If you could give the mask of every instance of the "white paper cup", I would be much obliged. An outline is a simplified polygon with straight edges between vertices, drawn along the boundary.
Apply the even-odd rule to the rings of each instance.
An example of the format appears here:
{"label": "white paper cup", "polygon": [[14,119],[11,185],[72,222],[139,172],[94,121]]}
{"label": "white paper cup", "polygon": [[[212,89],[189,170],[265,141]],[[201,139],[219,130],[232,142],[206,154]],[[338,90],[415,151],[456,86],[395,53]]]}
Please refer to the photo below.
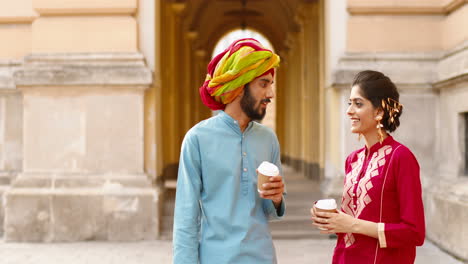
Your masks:
{"label": "white paper cup", "polygon": [[[314,206],[317,212],[327,212],[336,213],[337,211],[337,205],[335,199],[321,199],[316,202]],[[326,231],[327,229],[318,227],[320,230],[324,230]]]}
{"label": "white paper cup", "polygon": [[279,170],[278,168],[275,164],[265,161],[260,164],[260,165],[257,169],[257,188],[259,192],[264,190],[262,185],[269,182],[270,177],[279,175]]}

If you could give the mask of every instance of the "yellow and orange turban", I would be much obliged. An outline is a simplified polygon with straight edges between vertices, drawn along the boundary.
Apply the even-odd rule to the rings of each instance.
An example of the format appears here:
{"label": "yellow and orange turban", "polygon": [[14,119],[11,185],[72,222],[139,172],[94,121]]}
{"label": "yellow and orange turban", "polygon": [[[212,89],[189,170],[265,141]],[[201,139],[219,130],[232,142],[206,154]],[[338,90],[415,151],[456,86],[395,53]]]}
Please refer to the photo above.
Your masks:
{"label": "yellow and orange turban", "polygon": [[270,73],[274,74],[274,68],[278,67],[280,59],[278,55],[263,47],[257,40],[250,38],[245,38],[234,42],[225,50],[212,59],[207,68],[208,73],[205,81],[199,90],[201,98],[204,104],[213,110],[220,110],[224,109],[226,105],[234,100],[242,91],[244,85],[250,82],[260,76]]}

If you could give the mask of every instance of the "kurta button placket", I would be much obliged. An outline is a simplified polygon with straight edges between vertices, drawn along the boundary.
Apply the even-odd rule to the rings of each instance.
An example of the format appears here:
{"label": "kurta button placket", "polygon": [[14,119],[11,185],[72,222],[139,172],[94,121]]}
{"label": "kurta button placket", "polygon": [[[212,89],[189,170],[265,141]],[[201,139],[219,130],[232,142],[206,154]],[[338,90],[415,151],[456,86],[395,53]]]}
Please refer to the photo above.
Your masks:
{"label": "kurta button placket", "polygon": [[247,196],[248,192],[249,185],[248,176],[248,170],[247,165],[248,167],[248,162],[246,157],[245,137],[245,131],[242,135],[241,141],[242,161],[243,172],[241,178],[241,191],[244,196]]}

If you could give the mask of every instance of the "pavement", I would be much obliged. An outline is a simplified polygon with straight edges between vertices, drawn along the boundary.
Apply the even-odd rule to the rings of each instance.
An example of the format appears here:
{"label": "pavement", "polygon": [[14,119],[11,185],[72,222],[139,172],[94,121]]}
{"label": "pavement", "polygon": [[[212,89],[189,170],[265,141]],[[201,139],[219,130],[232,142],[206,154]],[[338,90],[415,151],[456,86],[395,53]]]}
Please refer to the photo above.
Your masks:
{"label": "pavement", "polygon": [[[174,198],[173,190],[168,196],[165,205],[165,214],[163,218],[163,232],[161,240],[132,242],[100,242],[96,241],[65,243],[7,243],[0,240],[0,264],[161,264],[172,263],[172,230]],[[331,263],[331,258],[336,240],[321,234],[312,226],[308,210],[312,202],[322,197],[318,184],[306,179],[294,172],[291,168],[285,167],[283,171],[285,175],[288,190],[287,201],[287,213],[283,220],[270,223],[270,227],[274,241],[279,264],[313,264]],[[423,246],[417,248],[416,264],[468,264],[457,260],[426,239]]]}
{"label": "pavement", "polygon": [[[115,242],[103,242],[53,243],[46,244],[42,243],[10,243],[0,242],[0,263],[3,264],[161,264],[172,263],[172,241],[168,240],[161,240],[157,241],[148,241],[117,243]],[[331,263],[331,258],[335,240],[323,239],[314,239],[288,240],[283,239],[274,241],[278,258],[279,264],[290,264]],[[426,241],[425,244],[417,249],[417,255],[416,264],[464,264],[441,250],[429,241]]]}

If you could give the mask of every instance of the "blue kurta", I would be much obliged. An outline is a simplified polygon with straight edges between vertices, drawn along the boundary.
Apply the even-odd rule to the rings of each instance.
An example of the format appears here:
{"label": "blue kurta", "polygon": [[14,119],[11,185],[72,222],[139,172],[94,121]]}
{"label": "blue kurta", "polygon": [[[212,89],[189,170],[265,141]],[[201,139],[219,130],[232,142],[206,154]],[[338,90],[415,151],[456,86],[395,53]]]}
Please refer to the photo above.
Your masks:
{"label": "blue kurta", "polygon": [[268,161],[277,165],[281,170],[279,144],[275,134],[272,130],[256,122],[250,122],[242,134],[237,122],[222,110],[218,115],[201,122],[188,131],[183,141],[180,158],[176,197],[173,240],[174,250],[174,264],[202,263],[200,264],[218,263],[267,264],[276,263],[276,256],[268,226],[268,219],[278,219],[285,214],[284,198],[280,208],[276,210],[271,200],[260,198],[257,189],[256,169],[262,161]]}

